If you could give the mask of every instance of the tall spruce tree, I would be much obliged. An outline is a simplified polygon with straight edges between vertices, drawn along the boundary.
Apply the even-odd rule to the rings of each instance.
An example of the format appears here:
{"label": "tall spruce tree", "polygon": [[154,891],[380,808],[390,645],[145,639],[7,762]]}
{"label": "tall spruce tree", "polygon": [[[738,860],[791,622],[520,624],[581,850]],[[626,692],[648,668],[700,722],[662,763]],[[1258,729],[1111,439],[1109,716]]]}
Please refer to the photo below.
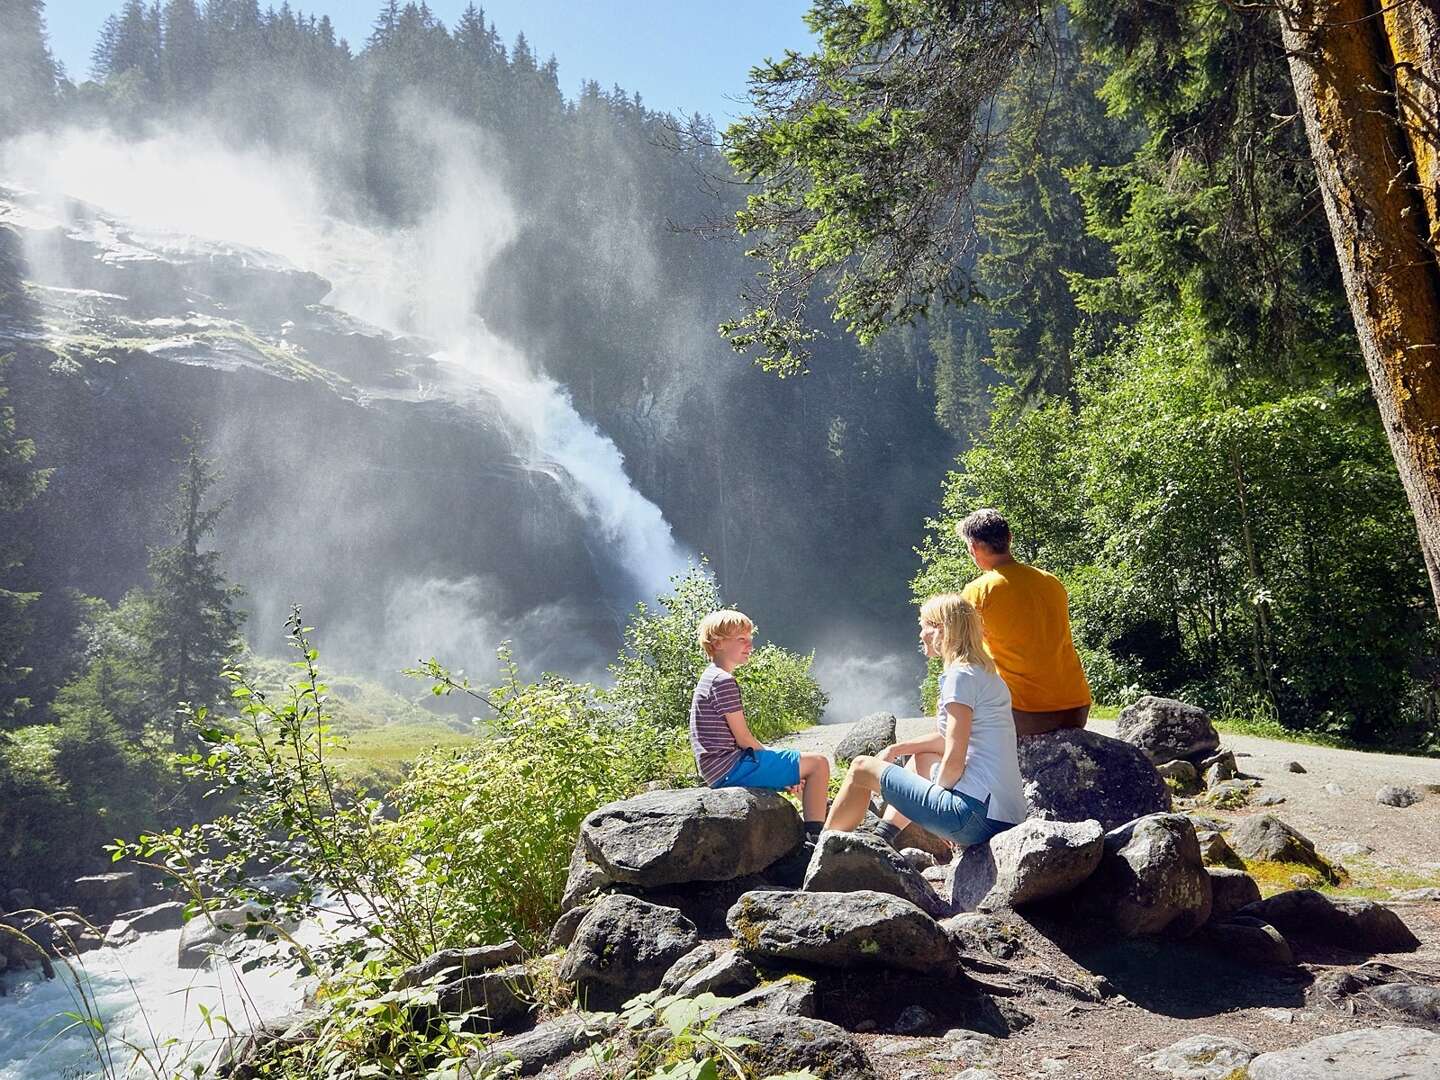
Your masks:
{"label": "tall spruce tree", "polygon": [[14,134],[42,119],[53,107],[59,70],[47,46],[44,22],[44,3],[40,0],[0,0],[0,138]]}
{"label": "tall spruce tree", "polygon": [[[227,504],[207,505],[207,497],[218,479],[211,461],[205,457],[202,437],[198,427],[185,439],[187,451],[172,513],[172,525],[177,543],[152,550],[149,563],[151,582],[147,629],[152,658],[168,705],[211,706],[219,699],[226,684],[220,675],[226,661],[237,651],[245,615],[235,607],[244,590],[228,583],[221,568],[221,553],[201,549]],[[185,743],[185,728],[177,711],[174,724],[174,740],[177,747]]]}
{"label": "tall spruce tree", "polygon": [[[10,719],[28,707],[28,701],[13,694],[13,686],[29,672],[17,663],[30,633],[29,607],[39,596],[35,592],[9,588],[16,570],[22,565],[23,551],[16,542],[13,525],[5,519],[32,502],[45,488],[50,471],[34,468],[35,445],[32,440],[18,436],[12,407],[6,403],[8,388],[0,381],[0,723]],[[9,359],[4,356],[0,361],[0,378]]]}

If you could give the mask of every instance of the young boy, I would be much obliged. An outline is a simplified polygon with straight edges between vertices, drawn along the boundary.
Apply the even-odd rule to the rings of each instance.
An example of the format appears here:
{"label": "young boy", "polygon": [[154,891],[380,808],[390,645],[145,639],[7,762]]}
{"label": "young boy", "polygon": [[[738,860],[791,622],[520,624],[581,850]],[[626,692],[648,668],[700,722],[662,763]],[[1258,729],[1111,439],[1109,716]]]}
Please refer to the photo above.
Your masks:
{"label": "young boy", "polygon": [[691,744],[702,779],[710,787],[736,786],[772,789],[803,789],[802,800],[807,839],[819,836],[826,811],[830,765],[825,755],[765,748],[750,732],[744,714],[740,689],[732,673],[749,659],[752,649],[753,622],[740,611],[726,609],[711,613],[701,621],[696,638],[711,660],[701,676],[693,694],[689,721]]}

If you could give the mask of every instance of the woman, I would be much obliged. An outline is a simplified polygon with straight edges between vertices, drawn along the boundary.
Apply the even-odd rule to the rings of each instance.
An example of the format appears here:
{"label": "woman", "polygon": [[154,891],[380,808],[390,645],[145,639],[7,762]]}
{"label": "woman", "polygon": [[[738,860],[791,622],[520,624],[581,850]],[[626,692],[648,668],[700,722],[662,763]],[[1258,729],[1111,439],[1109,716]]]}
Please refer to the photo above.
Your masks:
{"label": "woman", "polygon": [[[942,658],[945,666],[939,682],[935,732],[887,747],[878,755],[855,758],[826,820],[826,829],[853,830],[863,819],[872,792],[879,791],[887,804],[881,833],[890,842],[911,821],[959,846],[981,843],[1026,818],[1026,807],[1019,770],[1010,693],[983,646],[981,618],[975,608],[958,594],[942,594],[927,599],[920,612],[920,644],[926,656]],[[904,754],[911,757],[904,769],[893,762]]]}

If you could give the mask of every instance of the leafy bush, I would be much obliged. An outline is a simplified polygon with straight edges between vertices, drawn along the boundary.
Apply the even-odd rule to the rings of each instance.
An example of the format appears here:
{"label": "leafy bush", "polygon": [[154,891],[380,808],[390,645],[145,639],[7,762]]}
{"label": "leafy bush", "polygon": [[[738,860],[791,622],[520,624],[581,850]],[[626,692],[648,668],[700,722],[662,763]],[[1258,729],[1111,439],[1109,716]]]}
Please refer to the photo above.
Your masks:
{"label": "leafy bush", "polygon": [[[695,684],[709,661],[696,641],[696,632],[703,617],[724,606],[715,580],[699,566],[684,575],[673,578],[673,592],[658,598],[655,610],[638,604],[627,625],[623,652],[611,670],[617,682],[607,699],[620,714],[664,728],[686,728]],[[802,656],[768,643],[756,649],[735,674],[742,690],[747,721],[755,737],[765,743],[818,722],[828,700],[809,672],[814,655]]]}

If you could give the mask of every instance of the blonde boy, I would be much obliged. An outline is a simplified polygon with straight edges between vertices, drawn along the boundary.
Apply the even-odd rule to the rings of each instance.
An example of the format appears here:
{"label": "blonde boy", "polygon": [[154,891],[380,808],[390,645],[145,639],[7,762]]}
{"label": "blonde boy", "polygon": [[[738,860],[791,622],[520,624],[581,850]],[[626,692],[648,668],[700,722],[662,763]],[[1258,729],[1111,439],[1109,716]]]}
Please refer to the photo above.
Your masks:
{"label": "blonde boy", "polygon": [[732,673],[752,655],[753,622],[739,611],[724,608],[705,617],[698,627],[697,641],[710,659],[693,692],[689,721],[691,744],[702,779],[709,787],[745,787],[800,790],[807,835],[818,836],[825,815],[830,766],[825,755],[767,748],[754,738],[745,719],[740,688]]}

